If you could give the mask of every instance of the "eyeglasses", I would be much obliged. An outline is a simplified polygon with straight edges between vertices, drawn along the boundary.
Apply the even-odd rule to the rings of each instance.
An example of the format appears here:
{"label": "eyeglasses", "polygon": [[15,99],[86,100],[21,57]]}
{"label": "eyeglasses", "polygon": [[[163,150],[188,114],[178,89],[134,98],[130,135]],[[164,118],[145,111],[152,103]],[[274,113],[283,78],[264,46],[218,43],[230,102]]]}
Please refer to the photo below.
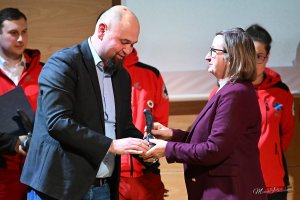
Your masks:
{"label": "eyeglasses", "polygon": [[218,49],[212,48],[211,47],[209,51],[210,55],[209,53],[210,57],[215,58],[219,50],[219,52],[227,53],[227,51],[225,50]]}
{"label": "eyeglasses", "polygon": [[262,64],[265,60],[265,59],[268,57],[261,54],[257,54],[256,57],[256,63],[258,64]]}

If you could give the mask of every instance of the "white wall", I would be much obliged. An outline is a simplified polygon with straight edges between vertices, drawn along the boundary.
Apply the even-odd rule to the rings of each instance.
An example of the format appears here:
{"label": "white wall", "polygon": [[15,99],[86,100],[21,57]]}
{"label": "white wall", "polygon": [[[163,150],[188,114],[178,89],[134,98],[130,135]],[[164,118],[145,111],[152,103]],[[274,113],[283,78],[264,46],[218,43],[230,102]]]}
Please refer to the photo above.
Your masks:
{"label": "white wall", "polygon": [[[141,61],[155,66],[167,76],[170,76],[170,72],[186,71],[190,72],[193,71],[206,73],[207,64],[204,58],[211,44],[213,38],[216,32],[225,29],[235,27],[240,27],[245,28],[254,23],[257,23],[265,27],[273,37],[273,41],[269,63],[269,67],[291,67],[296,56],[297,47],[300,43],[300,0],[294,0],[277,1],[269,0],[251,0],[246,1],[238,0],[157,0],[123,0],[122,4],[127,6],[135,12],[139,19],[141,24],[141,31],[139,42],[136,47]],[[189,89],[185,89],[179,92],[177,89],[180,83],[176,83],[176,88],[172,88],[178,77],[167,77],[166,83],[171,96],[177,94],[189,96]],[[214,78],[206,74],[203,79],[199,83],[210,81],[215,84]],[[199,89],[194,96],[199,92],[206,97],[205,91],[210,90],[210,87]],[[184,84],[189,81],[189,76],[181,82]],[[294,91],[300,89],[300,83],[295,86]],[[180,75],[180,73],[171,73],[172,75],[176,74]]]}

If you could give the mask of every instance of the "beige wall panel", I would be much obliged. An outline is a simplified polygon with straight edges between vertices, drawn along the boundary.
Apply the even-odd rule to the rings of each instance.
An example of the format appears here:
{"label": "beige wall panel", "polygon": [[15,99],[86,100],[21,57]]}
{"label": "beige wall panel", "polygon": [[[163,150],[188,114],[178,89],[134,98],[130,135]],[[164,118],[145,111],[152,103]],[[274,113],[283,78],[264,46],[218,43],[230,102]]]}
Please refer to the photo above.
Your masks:
{"label": "beige wall panel", "polygon": [[286,155],[287,162],[289,173],[291,184],[291,192],[289,193],[288,200],[296,200],[300,199],[300,121],[299,117],[300,105],[300,97],[298,94],[294,99],[296,115],[296,120],[295,133],[292,139],[291,143],[287,152]]}
{"label": "beige wall panel", "polygon": [[33,0],[0,0],[0,8],[9,7],[15,7],[20,9],[28,18],[29,36],[29,43],[28,48],[32,48],[39,49],[42,54],[42,61],[46,61],[54,52],[60,49],[80,42],[90,36],[94,31],[96,20],[100,13],[108,8],[112,6],[112,1],[108,0]]}

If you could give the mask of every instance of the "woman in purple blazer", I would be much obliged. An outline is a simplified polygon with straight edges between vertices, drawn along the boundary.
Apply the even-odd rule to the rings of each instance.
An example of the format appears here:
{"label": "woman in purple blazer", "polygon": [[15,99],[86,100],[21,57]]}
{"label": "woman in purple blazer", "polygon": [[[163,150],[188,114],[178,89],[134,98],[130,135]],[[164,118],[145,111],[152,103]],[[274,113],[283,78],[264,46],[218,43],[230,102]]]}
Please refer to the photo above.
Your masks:
{"label": "woman in purple blazer", "polygon": [[256,70],[255,49],[252,40],[244,30],[240,28],[229,29],[217,33],[213,41],[211,48],[205,58],[208,62],[209,66],[208,71],[216,77],[219,83],[220,88],[215,95],[211,98],[195,120],[189,133],[188,132],[176,129],[170,129],[156,122],[152,132],[158,139],[150,140],[157,145],[146,153],[144,159],[148,161],[152,161],[165,156],[168,163],[184,163],[185,179],[189,200],[256,200],[267,199],[264,188],[265,187],[260,167],[258,145],[261,128],[261,116],[256,94],[251,82],[256,79]]}

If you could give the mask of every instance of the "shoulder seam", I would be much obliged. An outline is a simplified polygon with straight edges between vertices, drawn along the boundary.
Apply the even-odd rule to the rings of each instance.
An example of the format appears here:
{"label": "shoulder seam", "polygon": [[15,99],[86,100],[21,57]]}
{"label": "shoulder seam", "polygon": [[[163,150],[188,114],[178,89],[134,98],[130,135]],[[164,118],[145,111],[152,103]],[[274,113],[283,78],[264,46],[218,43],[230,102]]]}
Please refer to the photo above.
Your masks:
{"label": "shoulder seam", "polygon": [[287,85],[281,81],[277,83],[271,86],[271,87],[276,88],[282,89],[288,92],[290,92],[290,91]]}
{"label": "shoulder seam", "polygon": [[136,65],[136,66],[150,70],[155,73],[155,74],[158,78],[160,73],[159,70],[154,67],[147,64],[141,62],[137,62]]}

